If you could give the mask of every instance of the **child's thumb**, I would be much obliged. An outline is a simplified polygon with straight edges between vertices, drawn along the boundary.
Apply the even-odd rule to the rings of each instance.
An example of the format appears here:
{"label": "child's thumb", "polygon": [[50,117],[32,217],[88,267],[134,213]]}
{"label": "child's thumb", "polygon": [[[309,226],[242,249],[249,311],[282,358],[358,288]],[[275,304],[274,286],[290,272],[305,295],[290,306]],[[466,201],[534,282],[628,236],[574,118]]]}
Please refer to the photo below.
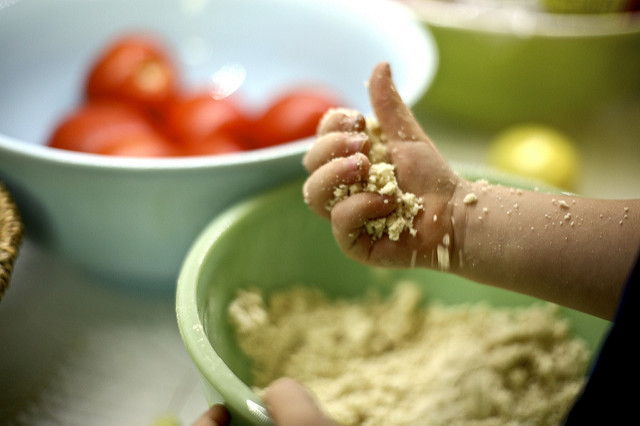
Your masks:
{"label": "child's thumb", "polygon": [[382,131],[390,141],[423,141],[427,139],[422,129],[413,115],[409,107],[405,105],[398,92],[392,79],[391,70],[389,64],[384,62],[376,65],[371,75],[368,85],[370,100],[372,107]]}

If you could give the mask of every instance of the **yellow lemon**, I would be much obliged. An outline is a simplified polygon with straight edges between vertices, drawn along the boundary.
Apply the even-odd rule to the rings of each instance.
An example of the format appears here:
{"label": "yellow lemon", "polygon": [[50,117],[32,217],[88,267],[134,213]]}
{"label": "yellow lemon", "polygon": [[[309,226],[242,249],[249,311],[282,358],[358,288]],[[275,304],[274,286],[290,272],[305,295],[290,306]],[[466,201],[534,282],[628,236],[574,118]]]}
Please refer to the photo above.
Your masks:
{"label": "yellow lemon", "polygon": [[496,168],[512,173],[541,180],[556,187],[569,190],[573,189],[577,178],[579,166],[579,156],[575,145],[567,136],[552,128],[536,124],[526,124],[511,127],[496,136],[489,148],[489,163]]}

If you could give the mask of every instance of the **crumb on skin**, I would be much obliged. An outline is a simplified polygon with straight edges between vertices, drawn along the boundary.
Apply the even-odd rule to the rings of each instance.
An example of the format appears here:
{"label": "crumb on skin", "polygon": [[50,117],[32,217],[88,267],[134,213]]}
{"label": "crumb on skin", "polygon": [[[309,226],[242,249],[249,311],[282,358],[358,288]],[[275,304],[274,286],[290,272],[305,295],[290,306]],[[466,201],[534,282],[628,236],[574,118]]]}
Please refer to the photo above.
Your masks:
{"label": "crumb on skin", "polygon": [[478,200],[478,198],[476,194],[472,192],[473,193],[470,193],[466,194],[463,200],[463,203],[468,205],[476,203]]}
{"label": "crumb on skin", "polygon": [[449,270],[450,266],[450,258],[449,251],[448,247],[442,244],[438,244],[436,251],[437,260],[439,269],[445,271]]}

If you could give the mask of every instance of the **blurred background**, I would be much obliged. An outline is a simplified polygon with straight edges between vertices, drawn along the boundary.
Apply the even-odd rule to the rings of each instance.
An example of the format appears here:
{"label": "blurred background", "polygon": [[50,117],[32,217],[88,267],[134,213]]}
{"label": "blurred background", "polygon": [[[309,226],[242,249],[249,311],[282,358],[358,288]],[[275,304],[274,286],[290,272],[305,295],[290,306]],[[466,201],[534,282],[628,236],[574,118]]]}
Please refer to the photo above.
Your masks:
{"label": "blurred background", "polygon": [[[427,94],[414,109],[429,133],[447,156],[455,160],[484,162],[518,172],[537,175],[564,189],[595,197],[638,197],[634,184],[640,176],[636,146],[639,141],[640,85],[639,26],[636,2],[542,1],[519,0],[489,1],[440,1],[406,0],[434,35],[439,52],[438,72]],[[559,170],[564,168],[570,176],[558,176]],[[514,128],[522,127],[528,131],[514,132]],[[528,152],[523,159],[518,152]]]}
{"label": "blurred background", "polygon": [[[437,50],[437,67],[429,87],[413,105],[413,110],[427,132],[450,162],[489,166],[529,177],[587,197],[640,198],[640,14],[633,0],[589,1],[535,0],[389,0],[405,5],[431,34]],[[197,373],[181,341],[176,327],[173,296],[116,289],[52,256],[28,238],[23,242],[11,279],[11,287],[0,303],[0,424],[59,425],[160,425],[189,424],[206,408]],[[22,2],[14,0],[0,0],[0,26],[3,14]],[[4,110],[12,100],[0,95]],[[8,46],[14,41],[2,36],[0,44]],[[350,25],[341,20],[335,25]]]}

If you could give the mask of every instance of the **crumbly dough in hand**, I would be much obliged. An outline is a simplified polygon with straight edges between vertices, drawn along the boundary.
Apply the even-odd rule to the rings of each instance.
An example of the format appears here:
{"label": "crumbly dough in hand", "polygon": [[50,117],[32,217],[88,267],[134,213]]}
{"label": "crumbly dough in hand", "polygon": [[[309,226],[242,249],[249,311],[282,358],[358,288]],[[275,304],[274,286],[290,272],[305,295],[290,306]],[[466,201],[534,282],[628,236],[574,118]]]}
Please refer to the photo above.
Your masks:
{"label": "crumbly dough in hand", "polygon": [[343,184],[335,188],[333,197],[326,209],[331,210],[335,204],[351,195],[362,192],[372,192],[395,197],[398,205],[396,209],[391,215],[368,221],[365,225],[364,231],[372,236],[373,240],[380,239],[385,233],[392,241],[397,241],[402,233],[407,230],[414,237],[417,232],[413,225],[413,219],[423,207],[423,199],[412,193],[404,192],[399,186],[395,174],[395,166],[388,162],[387,149],[383,135],[376,120],[369,117],[366,127],[366,131],[371,143],[371,148],[368,156],[371,162],[367,183],[349,185]]}

